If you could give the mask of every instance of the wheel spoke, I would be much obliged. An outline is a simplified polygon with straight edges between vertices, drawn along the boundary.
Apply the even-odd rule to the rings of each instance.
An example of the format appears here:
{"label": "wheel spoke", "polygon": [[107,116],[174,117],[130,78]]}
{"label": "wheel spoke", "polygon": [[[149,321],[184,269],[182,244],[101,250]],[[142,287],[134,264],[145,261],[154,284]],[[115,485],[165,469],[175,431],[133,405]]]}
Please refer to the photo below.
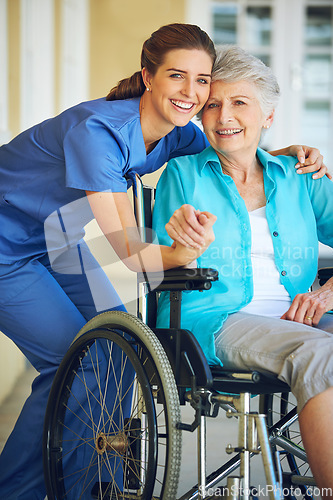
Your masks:
{"label": "wheel spoke", "polygon": [[[313,498],[311,495],[307,494],[307,487],[298,485],[297,482],[297,477],[311,477],[312,481],[312,474],[308,462],[301,459],[292,454],[288,448],[283,449],[283,440],[280,440],[278,448],[282,470],[283,480],[283,491],[290,491],[289,498],[292,500],[299,500],[304,499],[309,500]],[[287,417],[292,410],[297,406],[293,400],[293,396],[291,394],[278,394],[262,396],[260,402],[264,404],[261,410],[267,413],[268,422],[269,426],[275,429],[279,429],[279,420]],[[285,439],[286,443],[291,442],[303,450],[303,446],[298,423],[298,419],[290,418],[287,426],[284,425],[282,435]]]}
{"label": "wheel spoke", "polygon": [[[130,315],[118,311],[104,314],[88,323],[84,330],[71,347],[59,368],[49,398],[45,435],[47,439],[45,460],[47,471],[47,491],[51,491],[59,498],[70,500],[97,498],[112,498],[112,494],[125,499],[146,497],[155,498],[175,498],[179,473],[181,434],[176,427],[180,417],[178,394],[171,367],[163,349],[155,336],[146,326]],[[100,320],[105,321],[106,315],[110,318],[110,326]],[[146,373],[155,374],[148,379]],[[154,399],[159,392],[159,400]]]}

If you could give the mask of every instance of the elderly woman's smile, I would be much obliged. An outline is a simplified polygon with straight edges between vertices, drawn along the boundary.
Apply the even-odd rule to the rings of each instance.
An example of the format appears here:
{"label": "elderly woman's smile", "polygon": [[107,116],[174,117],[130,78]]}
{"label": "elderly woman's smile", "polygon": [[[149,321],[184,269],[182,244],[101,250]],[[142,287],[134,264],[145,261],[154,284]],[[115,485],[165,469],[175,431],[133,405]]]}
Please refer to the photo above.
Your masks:
{"label": "elderly woman's smile", "polygon": [[243,131],[241,130],[243,129],[221,129],[223,130],[218,130],[215,132],[219,135],[224,136],[224,135],[229,136],[237,134]]}

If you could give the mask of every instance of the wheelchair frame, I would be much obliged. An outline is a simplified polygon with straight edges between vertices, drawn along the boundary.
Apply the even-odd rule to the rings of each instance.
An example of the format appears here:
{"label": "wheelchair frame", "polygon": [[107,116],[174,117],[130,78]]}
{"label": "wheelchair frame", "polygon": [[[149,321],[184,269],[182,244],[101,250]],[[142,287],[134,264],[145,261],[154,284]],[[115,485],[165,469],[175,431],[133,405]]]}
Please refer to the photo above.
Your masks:
{"label": "wheelchair frame", "polygon": [[[196,339],[189,331],[181,329],[181,295],[184,290],[209,290],[218,275],[213,269],[178,269],[160,273],[138,274],[139,319],[127,313],[116,311],[103,313],[92,320],[80,331],[58,369],[49,397],[44,430],[44,466],[48,500],[96,498],[100,500],[133,499],[149,500],[154,499],[175,500],[179,479],[182,432],[197,432],[198,460],[198,483],[178,500],[215,499],[221,496],[205,494],[227,478],[225,499],[230,500],[257,499],[250,480],[250,458],[258,453],[262,454],[269,499],[274,500],[299,498],[291,488],[299,488],[302,498],[309,499],[313,498],[307,487],[315,485],[313,478],[303,475],[298,460],[306,462],[306,455],[302,446],[291,438],[288,429],[297,422],[296,408],[288,412],[288,386],[278,380],[256,372],[233,373],[217,367],[210,367]],[[206,417],[216,417],[220,409],[226,410],[227,416],[237,418],[239,423],[238,443],[226,451],[236,454],[215,471],[206,476]],[[114,407],[121,414],[122,396],[118,395],[123,388],[113,364],[113,348],[119,349],[126,371],[130,365],[134,373],[134,382],[124,388],[124,399],[131,398],[130,417],[113,417]],[[135,201],[138,224],[145,238],[153,201],[152,189],[145,189],[138,178]],[[170,290],[170,329],[156,329],[153,325],[156,292]],[[283,393],[287,398],[287,403],[280,408],[281,417],[276,423],[273,419],[272,402],[274,393]],[[193,422],[185,423],[181,421],[180,406],[188,403],[194,408]],[[75,471],[75,458],[66,463],[67,455],[76,458],[77,450],[84,450],[84,456],[89,458],[87,468],[79,462]],[[85,363],[99,382],[98,395],[85,377]],[[70,430],[69,420],[75,416],[82,426],[84,437]],[[116,379],[117,395],[109,405],[108,394],[111,379]],[[251,397],[260,394],[260,412],[250,412]],[[287,456],[288,472],[283,473],[280,462],[281,454]],[[76,392],[76,385],[82,386],[82,398],[88,400],[82,403]],[[124,485],[119,486],[115,477],[118,473]],[[103,363],[107,365],[107,373],[102,372]],[[97,418],[91,408],[97,406]],[[241,471],[237,476],[233,474],[238,467]],[[70,437],[65,439],[66,432],[71,432]],[[110,465],[113,459],[118,466]],[[284,495],[285,487],[290,493]]]}
{"label": "wheelchair frame", "polygon": [[[142,303],[138,305],[138,314],[145,324],[155,325],[156,302],[155,294],[165,290],[170,292],[170,330],[152,328],[166,350],[173,369],[182,405],[185,399],[190,402],[195,411],[195,419],[191,425],[179,423],[178,428],[192,432],[197,428],[198,468],[198,484],[180,498],[180,500],[193,500],[210,497],[201,497],[199,492],[211,489],[227,477],[227,500],[236,498],[231,492],[236,490],[244,492],[237,497],[246,500],[251,497],[250,474],[250,457],[261,452],[270,500],[280,500],[284,488],[282,482],[282,471],[279,463],[278,452],[270,451],[278,446],[294,456],[306,462],[306,453],[300,445],[292,442],[286,434],[287,429],[297,420],[296,408],[273,425],[271,417],[269,430],[266,425],[266,411],[270,411],[264,398],[259,406],[265,413],[255,413],[250,411],[251,396],[258,394],[263,395],[274,392],[280,392],[286,396],[290,390],[288,385],[274,378],[255,372],[234,373],[219,367],[209,367],[199,345],[191,333],[181,329],[181,297],[183,291],[194,290],[209,290],[213,282],[218,279],[218,273],[212,269],[176,269],[164,272],[163,277],[157,273],[155,283],[150,274],[149,279],[144,273],[138,275],[138,298],[142,297]],[[206,417],[217,416],[219,406],[225,409],[228,416],[239,418],[238,442],[236,447],[228,446],[227,453],[237,452],[236,456],[206,478]],[[134,195],[134,205],[137,222],[142,231],[141,235],[145,241],[150,240],[146,228],[151,228],[154,199],[154,188],[144,185],[137,174]],[[304,487],[315,485],[313,477],[300,480],[294,475],[290,475],[288,486],[296,485]],[[171,336],[175,341],[174,352],[170,352]],[[187,365],[188,375],[181,373],[181,366]],[[229,476],[240,466],[240,476]],[[154,290],[153,296],[148,300],[150,289]],[[201,353],[199,363],[195,353]],[[182,394],[190,386],[191,390]]]}

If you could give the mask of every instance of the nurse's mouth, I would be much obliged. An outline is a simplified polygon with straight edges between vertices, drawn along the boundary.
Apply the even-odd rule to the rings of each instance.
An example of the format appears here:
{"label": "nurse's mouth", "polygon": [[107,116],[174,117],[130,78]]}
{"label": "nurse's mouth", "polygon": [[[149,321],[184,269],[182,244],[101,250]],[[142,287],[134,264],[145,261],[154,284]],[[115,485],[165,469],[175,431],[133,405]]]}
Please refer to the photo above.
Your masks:
{"label": "nurse's mouth", "polygon": [[191,103],[183,101],[171,99],[171,103],[176,107],[182,110],[187,111],[191,110],[194,106],[194,104],[193,102]]}

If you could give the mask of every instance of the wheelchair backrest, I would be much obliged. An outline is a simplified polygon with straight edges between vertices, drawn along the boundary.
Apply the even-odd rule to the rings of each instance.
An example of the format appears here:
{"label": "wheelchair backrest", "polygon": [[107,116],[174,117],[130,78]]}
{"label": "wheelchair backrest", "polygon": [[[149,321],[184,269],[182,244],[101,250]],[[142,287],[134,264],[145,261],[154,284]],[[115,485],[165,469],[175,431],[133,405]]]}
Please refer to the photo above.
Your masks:
{"label": "wheelchair backrest", "polygon": [[134,211],[137,223],[140,230],[142,240],[148,243],[152,243],[152,235],[151,231],[152,225],[152,217],[155,195],[155,188],[151,186],[144,185],[139,175],[137,173],[135,176],[135,183],[133,186],[134,207]]}
{"label": "wheelchair backrest", "polygon": [[[148,243],[152,243],[152,219],[155,196],[155,187],[144,185],[140,177],[137,173],[135,176],[135,183],[133,186],[133,198],[134,212],[142,241]],[[156,293],[149,293],[148,289],[143,301],[140,304],[140,296],[143,292],[139,290],[140,286],[140,275],[138,275],[138,316],[152,328],[156,327],[157,303],[157,298]],[[140,310],[144,308],[144,311]]]}

